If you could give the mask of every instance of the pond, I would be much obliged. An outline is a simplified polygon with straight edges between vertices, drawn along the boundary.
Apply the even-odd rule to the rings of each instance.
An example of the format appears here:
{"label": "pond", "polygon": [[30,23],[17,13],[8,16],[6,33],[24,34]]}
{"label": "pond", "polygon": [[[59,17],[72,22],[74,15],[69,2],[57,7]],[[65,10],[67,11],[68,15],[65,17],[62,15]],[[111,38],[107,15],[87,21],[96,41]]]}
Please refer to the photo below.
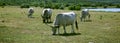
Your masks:
{"label": "pond", "polygon": [[120,8],[98,8],[96,9],[89,9],[89,11],[96,11],[107,12],[120,12]]}

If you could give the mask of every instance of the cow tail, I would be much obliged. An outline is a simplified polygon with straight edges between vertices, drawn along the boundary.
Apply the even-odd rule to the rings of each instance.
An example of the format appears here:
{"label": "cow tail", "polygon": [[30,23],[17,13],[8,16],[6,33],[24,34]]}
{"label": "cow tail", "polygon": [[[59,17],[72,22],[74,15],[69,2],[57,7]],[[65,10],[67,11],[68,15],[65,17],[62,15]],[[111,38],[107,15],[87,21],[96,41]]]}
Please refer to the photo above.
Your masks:
{"label": "cow tail", "polygon": [[78,24],[76,19],[75,23],[77,31],[78,29]]}

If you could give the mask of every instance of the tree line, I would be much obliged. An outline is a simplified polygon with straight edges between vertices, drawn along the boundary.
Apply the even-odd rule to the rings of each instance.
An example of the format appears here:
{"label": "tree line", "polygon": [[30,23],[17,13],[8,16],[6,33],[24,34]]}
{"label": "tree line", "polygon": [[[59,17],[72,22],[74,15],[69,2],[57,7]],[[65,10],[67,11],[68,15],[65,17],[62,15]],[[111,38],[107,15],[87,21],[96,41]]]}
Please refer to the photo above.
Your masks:
{"label": "tree line", "polygon": [[30,6],[41,7],[46,8],[59,9],[63,9],[68,8],[70,10],[79,10],[83,7],[90,7],[95,8],[103,6],[101,7],[106,8],[109,6],[114,6],[118,8],[120,8],[120,2],[119,4],[120,1],[113,2],[115,1],[108,2],[104,2],[104,0],[100,2],[101,1],[89,0],[0,0],[0,6],[2,6],[3,7],[8,5],[13,6],[20,6],[20,8],[29,8]]}

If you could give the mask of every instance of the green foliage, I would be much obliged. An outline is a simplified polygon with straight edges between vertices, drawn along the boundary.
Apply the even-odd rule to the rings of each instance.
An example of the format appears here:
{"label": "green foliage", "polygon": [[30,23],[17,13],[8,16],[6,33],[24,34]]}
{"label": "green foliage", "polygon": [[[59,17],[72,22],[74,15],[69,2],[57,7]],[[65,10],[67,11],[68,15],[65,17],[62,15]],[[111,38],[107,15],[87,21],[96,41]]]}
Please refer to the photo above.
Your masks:
{"label": "green foliage", "polygon": [[58,8],[60,9],[64,9],[65,8],[64,5],[62,5]]}
{"label": "green foliage", "polygon": [[44,7],[44,3],[42,1],[39,6],[42,7]]}
{"label": "green foliage", "polygon": [[68,9],[70,10],[74,10],[75,8],[75,6],[69,6]]}
{"label": "green foliage", "polygon": [[52,8],[55,9],[59,9],[59,8],[61,5],[57,3],[55,4],[54,4]]}
{"label": "green foliage", "polygon": [[69,4],[65,4],[65,7],[69,7],[71,5]]}
{"label": "green foliage", "polygon": [[95,4],[93,4],[90,6],[96,8],[98,6]]}
{"label": "green foliage", "polygon": [[116,5],[116,8],[120,8],[120,5]]}
{"label": "green foliage", "polygon": [[44,8],[52,8],[52,4],[48,3],[50,4],[44,4]]}
{"label": "green foliage", "polygon": [[82,8],[79,6],[75,6],[75,10],[80,10]]}
{"label": "green foliage", "polygon": [[104,4],[103,8],[107,8],[109,6],[105,5]]}
{"label": "green foliage", "polygon": [[32,5],[30,6],[33,6],[38,7],[39,5],[39,3],[35,2],[30,4]]}
{"label": "green foliage", "polygon": [[64,9],[64,5],[57,3],[52,4],[54,3],[52,3],[48,3],[50,4],[46,4],[45,3],[44,8],[48,8],[57,9]]}
{"label": "green foliage", "polygon": [[0,5],[3,9],[4,7],[5,6],[8,4],[4,3],[0,3]]}
{"label": "green foliage", "polygon": [[29,8],[31,6],[28,4],[23,4],[19,7],[22,8]]}
{"label": "green foliage", "polygon": [[[72,5],[76,4],[81,4],[80,7],[91,7],[91,6],[96,8],[97,6],[101,6],[99,7],[104,6],[105,9],[107,7],[103,5],[105,4],[109,6],[117,6],[113,4],[117,4],[116,3],[116,1],[119,5],[120,3],[119,4],[120,1],[116,0],[117,1],[105,0],[101,0],[103,1],[99,0],[95,1],[97,0],[0,0],[0,6],[6,5],[19,6],[25,6],[20,4],[29,3],[30,7],[31,5],[36,7],[41,6],[39,7],[47,8],[60,9],[64,9],[64,7],[74,6]],[[109,1],[109,2],[108,3],[108,1]],[[113,2],[114,2],[115,3],[113,3]],[[3,4],[4,3],[6,4]],[[93,5],[92,6],[92,4],[93,4]],[[77,5],[77,6],[78,6],[79,5]]]}
{"label": "green foliage", "polygon": [[77,6],[69,6],[68,9],[71,10],[80,10],[81,8],[82,7],[75,5]]}
{"label": "green foliage", "polygon": [[88,4],[84,4],[80,6],[84,7],[90,7],[92,5]]}

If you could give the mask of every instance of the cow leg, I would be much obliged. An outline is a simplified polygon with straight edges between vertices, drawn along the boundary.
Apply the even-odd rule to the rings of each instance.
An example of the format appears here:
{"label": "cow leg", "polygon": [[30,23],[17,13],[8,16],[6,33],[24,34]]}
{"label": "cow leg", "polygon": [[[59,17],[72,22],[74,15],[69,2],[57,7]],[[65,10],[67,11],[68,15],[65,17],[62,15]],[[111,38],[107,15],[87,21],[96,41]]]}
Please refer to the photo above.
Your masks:
{"label": "cow leg", "polygon": [[71,26],[72,30],[71,28],[71,33],[76,33],[74,32],[74,28],[73,23]]}
{"label": "cow leg", "polygon": [[64,32],[64,34],[66,34],[66,30],[65,26],[63,26]]}
{"label": "cow leg", "polygon": [[31,16],[31,14],[28,14],[28,18],[32,17]]}
{"label": "cow leg", "polygon": [[45,23],[45,19],[43,19],[43,23]]}
{"label": "cow leg", "polygon": [[60,32],[59,31],[59,27],[58,30],[58,35]]}
{"label": "cow leg", "polygon": [[86,20],[85,18],[86,18],[85,16],[83,19],[85,23]]}
{"label": "cow leg", "polygon": [[80,18],[81,22],[83,18],[81,16]]}
{"label": "cow leg", "polygon": [[52,29],[53,33],[52,35],[55,35],[56,33],[56,29],[54,28]]}
{"label": "cow leg", "polygon": [[47,19],[47,24],[49,21],[49,19]]}
{"label": "cow leg", "polygon": [[49,19],[49,22],[51,22],[51,17],[47,18]]}
{"label": "cow leg", "polygon": [[90,21],[90,13],[88,16],[88,17]]}
{"label": "cow leg", "polygon": [[32,18],[32,14],[28,15],[31,17],[29,18]]}
{"label": "cow leg", "polygon": [[49,17],[47,17],[47,24],[49,21]]}
{"label": "cow leg", "polygon": [[51,18],[49,19],[50,21],[51,23]]}

